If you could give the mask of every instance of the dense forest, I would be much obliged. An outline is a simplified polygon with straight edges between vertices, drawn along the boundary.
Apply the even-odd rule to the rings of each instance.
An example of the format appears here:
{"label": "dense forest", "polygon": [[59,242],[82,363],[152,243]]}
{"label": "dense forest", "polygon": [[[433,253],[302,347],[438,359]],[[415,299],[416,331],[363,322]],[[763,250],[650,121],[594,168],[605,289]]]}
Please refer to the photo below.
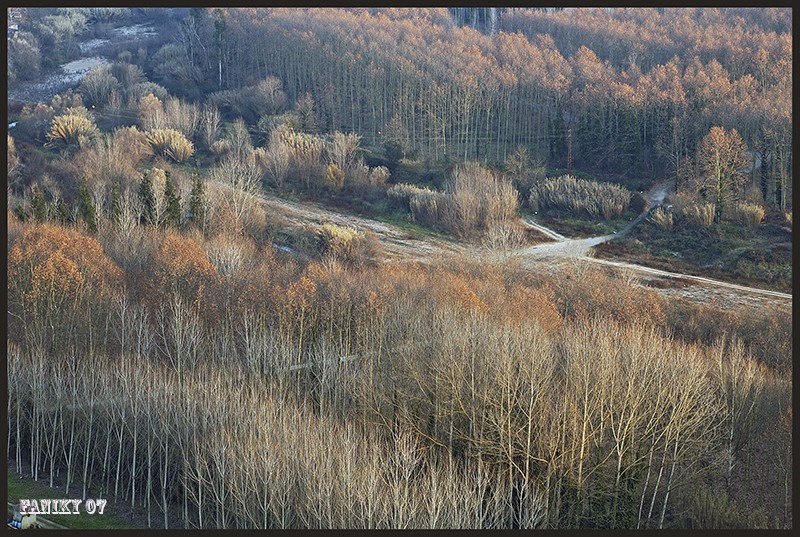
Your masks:
{"label": "dense forest", "polygon": [[[520,214],[579,215],[584,221],[626,222],[648,207],[640,191],[658,181],[674,181],[669,205],[653,210],[641,227],[679,239],[739,230],[755,241],[765,233],[792,242],[792,10],[768,8],[575,9],[17,8],[9,12],[7,431],[8,473],[43,482],[69,497],[103,497],[134,526],[184,528],[792,528],[792,311],[779,303],[730,306],[694,302],[640,285],[630,275],[575,263],[551,272],[510,258],[447,254],[389,261],[385,238],[340,224],[296,222],[265,199],[321,205],[374,217],[428,239],[492,249],[522,237]],[[37,100],[11,99],[12,88],[28,88],[64,63],[84,59],[90,43],[108,59],[70,88]],[[119,28],[152,27],[134,40]]]}

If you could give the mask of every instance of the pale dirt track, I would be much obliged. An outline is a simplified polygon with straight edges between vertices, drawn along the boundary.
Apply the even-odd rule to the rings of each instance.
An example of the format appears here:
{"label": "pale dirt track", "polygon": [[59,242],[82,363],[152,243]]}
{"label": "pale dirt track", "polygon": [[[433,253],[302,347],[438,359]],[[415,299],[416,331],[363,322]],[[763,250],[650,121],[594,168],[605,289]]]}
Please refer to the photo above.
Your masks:
{"label": "pale dirt track", "polygon": [[[744,304],[757,307],[769,305],[791,307],[792,295],[769,290],[749,287],[703,277],[670,272],[634,264],[591,258],[591,247],[601,243],[622,236],[647,216],[648,209],[622,230],[615,234],[585,239],[569,239],[535,222],[524,222],[555,241],[504,252],[493,252],[482,246],[433,237],[414,237],[400,227],[363,217],[335,212],[316,203],[288,201],[260,193],[257,198],[268,210],[279,215],[291,226],[312,227],[327,223],[332,223],[375,233],[382,246],[385,260],[391,262],[415,261],[426,262],[454,254],[475,259],[485,259],[502,262],[516,258],[525,267],[546,272],[554,272],[571,265],[587,263],[595,264],[616,271],[624,271],[628,280],[643,286],[653,280],[673,280],[674,285],[656,290],[666,296],[680,297],[691,301],[729,308]],[[658,183],[648,193],[649,209],[661,204],[665,198],[671,185],[667,183]]]}

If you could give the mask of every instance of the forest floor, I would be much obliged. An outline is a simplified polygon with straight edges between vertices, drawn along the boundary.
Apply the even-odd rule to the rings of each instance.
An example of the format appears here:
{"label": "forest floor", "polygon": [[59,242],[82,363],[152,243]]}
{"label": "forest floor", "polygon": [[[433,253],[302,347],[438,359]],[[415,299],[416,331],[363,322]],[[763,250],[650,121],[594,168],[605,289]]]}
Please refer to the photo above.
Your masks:
{"label": "forest floor", "polygon": [[281,216],[291,227],[305,227],[327,223],[348,226],[360,231],[375,233],[382,246],[384,258],[390,262],[416,261],[426,262],[454,254],[469,258],[505,262],[516,258],[524,266],[534,270],[556,272],[571,265],[586,263],[596,264],[617,272],[622,271],[628,280],[643,287],[653,288],[665,296],[686,299],[693,302],[713,305],[727,309],[743,305],[758,307],[768,304],[791,307],[793,295],[713,279],[657,269],[636,264],[592,257],[592,247],[623,236],[646,217],[650,210],[663,202],[672,185],[668,181],[655,184],[648,193],[649,207],[625,228],[613,234],[583,239],[570,239],[535,222],[522,221],[553,241],[501,252],[493,251],[482,245],[452,239],[414,234],[396,225],[359,216],[334,211],[316,203],[290,201],[266,194],[256,196],[270,211]]}

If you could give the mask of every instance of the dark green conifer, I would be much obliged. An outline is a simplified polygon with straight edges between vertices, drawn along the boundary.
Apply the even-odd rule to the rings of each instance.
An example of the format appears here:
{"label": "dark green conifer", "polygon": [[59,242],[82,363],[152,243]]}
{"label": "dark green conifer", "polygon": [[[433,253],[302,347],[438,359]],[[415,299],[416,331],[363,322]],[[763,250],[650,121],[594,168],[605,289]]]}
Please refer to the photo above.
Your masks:
{"label": "dark green conifer", "polygon": [[40,190],[34,185],[31,189],[32,194],[31,201],[31,214],[36,220],[41,222],[46,220],[47,216],[47,205],[44,196]]}
{"label": "dark green conifer", "polygon": [[165,172],[166,177],[164,194],[165,212],[162,220],[164,226],[172,226],[179,227],[181,223],[181,201],[180,196],[176,193],[174,184],[171,179],[171,175],[169,171]]}
{"label": "dark green conifer", "polygon": [[154,196],[152,181],[146,171],[141,179],[138,191],[138,195],[141,206],[140,223],[153,224],[155,217],[155,194]]}
{"label": "dark green conifer", "polygon": [[203,182],[199,174],[195,173],[193,179],[193,184],[191,192],[189,205],[190,217],[193,224],[199,227],[203,226],[205,215],[205,207],[206,203]]}
{"label": "dark green conifer", "polygon": [[89,231],[93,233],[97,232],[97,218],[96,209],[90,193],[88,187],[85,177],[82,182],[79,194],[79,208],[80,216],[86,224]]}

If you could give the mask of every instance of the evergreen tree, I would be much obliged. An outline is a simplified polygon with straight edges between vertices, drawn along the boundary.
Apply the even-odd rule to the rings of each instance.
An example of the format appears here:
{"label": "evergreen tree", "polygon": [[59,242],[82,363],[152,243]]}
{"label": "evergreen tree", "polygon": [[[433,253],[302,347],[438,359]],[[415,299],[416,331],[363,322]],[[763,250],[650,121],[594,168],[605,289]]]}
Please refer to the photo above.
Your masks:
{"label": "evergreen tree", "polygon": [[93,233],[97,232],[97,218],[96,209],[87,185],[85,177],[82,182],[79,194],[80,206],[80,215],[86,224],[89,231]]}
{"label": "evergreen tree", "polygon": [[153,223],[155,218],[155,197],[152,182],[147,173],[145,172],[140,182],[138,193],[139,200],[141,204],[141,208],[140,223]]}
{"label": "evergreen tree", "polygon": [[14,213],[20,221],[24,222],[26,221],[28,217],[28,213],[27,212],[22,204],[18,203],[15,207],[14,209]]}
{"label": "evergreen tree", "polygon": [[69,222],[71,218],[70,211],[68,207],[60,197],[54,203],[54,211],[56,220],[60,223],[65,224]]}
{"label": "evergreen tree", "polygon": [[47,217],[47,205],[43,195],[39,189],[34,185],[31,190],[32,194],[31,201],[31,212],[33,217],[38,221],[43,222]]}
{"label": "evergreen tree", "polygon": [[199,227],[203,227],[205,216],[205,204],[206,204],[203,181],[199,175],[200,174],[194,173],[193,184],[190,196],[189,207],[192,222]]}
{"label": "evergreen tree", "polygon": [[164,196],[164,200],[166,209],[163,218],[163,225],[167,226],[171,225],[179,228],[181,221],[181,201],[180,196],[176,194],[175,188],[171,178],[171,173],[167,170],[165,173],[166,177]]}

